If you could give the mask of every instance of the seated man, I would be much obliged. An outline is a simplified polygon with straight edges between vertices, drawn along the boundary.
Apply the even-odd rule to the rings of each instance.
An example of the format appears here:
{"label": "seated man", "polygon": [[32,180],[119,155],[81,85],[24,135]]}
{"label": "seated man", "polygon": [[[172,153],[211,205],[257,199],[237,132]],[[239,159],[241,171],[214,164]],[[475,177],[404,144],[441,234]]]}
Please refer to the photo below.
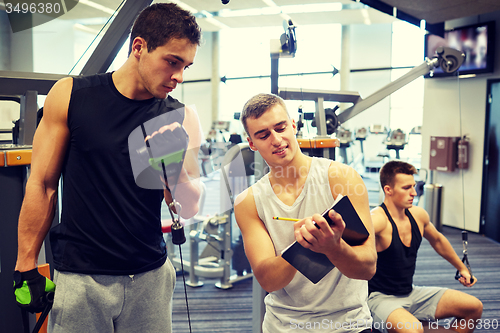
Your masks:
{"label": "seated man", "polygon": [[377,272],[369,282],[370,295],[368,302],[375,323],[374,328],[381,327],[380,331],[401,333],[424,332],[420,320],[431,321],[437,319],[453,317],[466,325],[457,325],[457,333],[473,332],[476,321],[482,316],[482,304],[477,298],[456,290],[434,287],[418,287],[412,285],[418,249],[423,236],[427,239],[435,251],[455,267],[461,274],[459,280],[465,287],[471,287],[476,281],[475,276],[472,283],[469,271],[455,252],[447,239],[430,222],[429,216],[423,208],[411,205],[416,194],[414,176],[417,172],[414,166],[402,161],[390,161],[380,169],[380,182],[385,194],[384,202],[378,207],[372,210],[372,220],[374,225],[376,238],[376,249],[378,253]]}
{"label": "seated man", "polygon": [[[270,172],[262,177],[259,181],[238,196],[235,203],[235,216],[243,237],[246,253],[255,276],[262,288],[270,293],[265,299],[266,311],[262,329],[264,333],[290,332],[297,329],[303,332],[371,332],[371,317],[366,301],[368,294],[367,280],[375,273],[376,257],[373,230],[370,217],[367,192],[361,177],[349,166],[323,158],[309,157],[302,153],[295,136],[296,128],[295,122],[290,119],[283,100],[278,96],[270,94],[260,94],[250,99],[244,106],[241,119],[248,136],[248,141],[251,149],[259,152],[270,168]],[[282,258],[281,252],[296,240],[303,246],[317,252],[324,253],[336,267],[315,285]],[[331,205],[339,194],[348,195],[371,236],[360,246],[350,246],[341,237],[346,226],[340,215],[331,210],[328,216],[334,221],[331,227],[320,214]],[[282,220],[273,220],[273,216],[302,219],[296,223]]]}

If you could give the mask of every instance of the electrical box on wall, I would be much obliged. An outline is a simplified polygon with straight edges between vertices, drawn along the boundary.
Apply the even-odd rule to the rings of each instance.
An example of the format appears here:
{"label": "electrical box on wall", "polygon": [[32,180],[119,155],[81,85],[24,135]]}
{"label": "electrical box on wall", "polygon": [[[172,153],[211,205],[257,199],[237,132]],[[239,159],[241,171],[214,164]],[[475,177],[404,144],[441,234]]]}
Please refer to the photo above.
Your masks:
{"label": "electrical box on wall", "polygon": [[430,143],[430,150],[429,169],[432,170],[450,172],[454,171],[457,165],[457,158],[458,142],[460,139],[460,137],[439,137],[431,136]]}

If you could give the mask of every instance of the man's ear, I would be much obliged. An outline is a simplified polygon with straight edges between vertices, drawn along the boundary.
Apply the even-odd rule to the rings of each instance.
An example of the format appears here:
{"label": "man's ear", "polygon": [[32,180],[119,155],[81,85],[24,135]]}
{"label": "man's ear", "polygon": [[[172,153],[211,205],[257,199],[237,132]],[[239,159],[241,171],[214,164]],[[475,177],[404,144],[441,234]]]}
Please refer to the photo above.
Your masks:
{"label": "man's ear", "polygon": [[298,134],[297,133],[297,126],[295,122],[295,119],[292,119],[291,122],[292,122],[292,126],[294,131],[294,135]]}
{"label": "man's ear", "polygon": [[257,151],[257,149],[253,143],[253,141],[249,138],[251,137],[247,137],[247,140],[249,144],[249,148],[253,151]]}
{"label": "man's ear", "polygon": [[147,52],[147,42],[141,37],[137,37],[133,40],[132,44],[132,48],[131,53],[133,53],[135,57],[139,57],[142,53],[143,52]]}
{"label": "man's ear", "polygon": [[392,195],[392,189],[389,185],[385,185],[383,188],[385,196],[386,195]]}

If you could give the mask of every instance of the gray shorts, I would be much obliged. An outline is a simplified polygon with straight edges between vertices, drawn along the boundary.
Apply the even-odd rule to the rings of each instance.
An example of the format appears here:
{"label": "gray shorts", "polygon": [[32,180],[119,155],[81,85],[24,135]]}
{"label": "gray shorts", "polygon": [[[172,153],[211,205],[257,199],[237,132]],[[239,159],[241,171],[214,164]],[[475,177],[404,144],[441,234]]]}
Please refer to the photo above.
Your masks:
{"label": "gray shorts", "polygon": [[388,295],[378,292],[371,292],[368,299],[368,305],[372,314],[375,329],[376,328],[382,332],[387,332],[386,327],[387,318],[391,313],[397,309],[402,308],[414,315],[418,320],[431,321],[435,320],[436,309],[439,301],[442,296],[447,289],[438,287],[415,287],[414,285],[412,292],[406,296],[398,296]]}
{"label": "gray shorts", "polygon": [[176,275],[171,263],[168,259],[164,265],[154,270],[139,274],[114,276],[108,275],[90,275],[55,271],[54,278],[56,289],[53,307],[49,315],[48,328],[48,333],[77,333],[81,332],[110,333],[160,333],[170,333],[172,329],[172,298],[175,285]]}

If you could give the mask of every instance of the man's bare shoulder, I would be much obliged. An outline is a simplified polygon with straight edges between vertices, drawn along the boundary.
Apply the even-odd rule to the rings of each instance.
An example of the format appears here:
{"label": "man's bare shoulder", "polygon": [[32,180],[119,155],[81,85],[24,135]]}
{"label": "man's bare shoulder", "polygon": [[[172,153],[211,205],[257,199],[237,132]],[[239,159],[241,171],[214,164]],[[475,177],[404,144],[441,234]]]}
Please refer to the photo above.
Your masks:
{"label": "man's bare shoulder", "polygon": [[235,207],[241,204],[246,205],[244,204],[248,204],[249,201],[253,201],[253,192],[252,187],[250,187],[246,189],[239,194],[237,196],[234,202]]}
{"label": "man's bare shoulder", "polygon": [[385,213],[382,207],[378,206],[374,208],[370,211],[371,214],[376,216],[381,215],[385,216]]}
{"label": "man's bare shoulder", "polygon": [[63,92],[67,93],[68,91],[68,89],[70,93],[73,86],[73,77],[64,77],[56,82],[52,87],[50,92]]}
{"label": "man's bare shoulder", "polygon": [[57,81],[52,87],[49,92],[45,100],[43,110],[44,118],[52,120],[65,120],[67,116],[69,106],[70,98],[73,87],[73,77],[67,77]]}
{"label": "man's bare shoulder", "polygon": [[417,206],[413,205],[409,210],[411,214],[417,222],[426,224],[425,223],[429,222],[429,215],[424,208]]}
{"label": "man's bare shoulder", "polygon": [[260,219],[254,197],[254,192],[252,187],[245,190],[239,194],[236,198],[234,202],[234,206],[235,218],[238,225],[241,231],[249,232],[247,231],[252,230],[254,228],[263,226],[263,223]]}
{"label": "man's bare shoulder", "polygon": [[329,175],[331,179],[332,177],[339,178],[360,178],[359,174],[355,171],[355,169],[350,166],[343,163],[341,163],[337,161],[331,161],[330,165],[329,166]]}
{"label": "man's bare shoulder", "polygon": [[52,87],[49,92],[47,97],[61,97],[66,96],[69,98],[70,95],[73,87],[73,77],[66,77],[57,81]]}
{"label": "man's bare shoulder", "polygon": [[374,225],[375,232],[377,235],[381,233],[385,230],[386,230],[389,224],[389,221],[382,207],[378,206],[377,206],[370,211],[373,225]]}
{"label": "man's bare shoulder", "polygon": [[[338,192],[344,195],[351,193],[353,193],[355,187],[359,190],[355,193],[358,193],[364,192],[360,189],[365,187],[364,182],[359,174],[351,167],[345,164],[335,161],[331,161],[328,171],[329,182],[333,192]],[[337,193],[334,193],[334,197]]]}
{"label": "man's bare shoulder", "polygon": [[252,186],[239,193],[235,199],[234,204],[235,214],[244,215],[254,216],[258,216],[254,195],[254,190]]}

